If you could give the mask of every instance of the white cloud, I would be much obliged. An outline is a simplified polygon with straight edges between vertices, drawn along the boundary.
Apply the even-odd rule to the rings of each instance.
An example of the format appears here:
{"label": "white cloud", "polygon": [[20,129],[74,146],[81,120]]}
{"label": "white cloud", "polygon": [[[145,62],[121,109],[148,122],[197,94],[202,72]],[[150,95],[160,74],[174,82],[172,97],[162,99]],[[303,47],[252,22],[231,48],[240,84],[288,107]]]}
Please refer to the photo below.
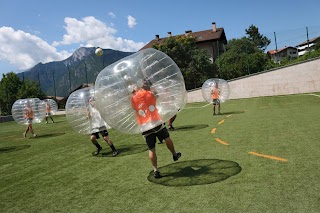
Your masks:
{"label": "white cloud", "polygon": [[129,15],[127,18],[128,20],[128,24],[129,28],[134,28],[137,23],[135,18]]}
{"label": "white cloud", "polygon": [[108,48],[116,50],[125,51],[137,51],[144,46],[144,42],[137,42],[119,37],[116,37],[117,30],[113,28],[108,26],[104,23],[94,17],[90,16],[82,19],[83,20],[78,20],[74,18],[67,17],[65,20],[66,25],[65,27],[67,34],[64,35],[62,41],[57,41],[53,42],[53,46],[68,45],[78,43],[82,46],[89,47],[94,47],[99,46],[103,48]]}
{"label": "white cloud", "polygon": [[40,33],[36,32],[32,34],[19,30],[16,30],[10,27],[0,27],[0,63],[8,62],[22,71],[31,68],[40,62],[45,63],[64,60],[72,54],[67,51],[58,51],[55,46],[64,45],[69,45],[76,46],[95,47],[99,46],[103,48],[108,48],[116,50],[131,52],[137,51],[145,45],[143,42],[136,42],[132,40],[119,37],[116,37],[117,30],[111,27],[91,16],[90,17],[86,17],[81,20],[67,17],[65,19],[66,27],[65,25],[66,33],[63,37],[62,41],[54,41],[52,45],[48,43],[39,37]]}
{"label": "white cloud", "polygon": [[45,63],[53,61],[63,60],[64,59],[71,55],[71,54],[65,51],[58,52],[56,48],[50,45],[39,37],[30,34],[20,30],[15,30],[10,27],[0,27],[0,61],[9,61],[9,63],[15,66],[20,70],[25,70],[32,67],[40,62]]}
{"label": "white cloud", "polygon": [[113,12],[109,12],[108,15],[112,18],[116,18],[116,16]]}

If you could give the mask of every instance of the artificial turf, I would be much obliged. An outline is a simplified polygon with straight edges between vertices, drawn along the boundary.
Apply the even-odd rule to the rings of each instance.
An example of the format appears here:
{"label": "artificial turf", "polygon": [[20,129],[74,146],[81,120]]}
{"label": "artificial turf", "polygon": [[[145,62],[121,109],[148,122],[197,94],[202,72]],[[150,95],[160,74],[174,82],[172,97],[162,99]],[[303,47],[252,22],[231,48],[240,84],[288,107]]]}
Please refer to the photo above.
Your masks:
{"label": "artificial turf", "polygon": [[160,172],[164,177],[160,179],[153,179],[146,145],[141,135],[128,135],[109,129],[110,137],[121,153],[116,157],[111,157],[111,150],[103,140],[98,140],[103,149],[99,156],[92,156],[95,148],[91,143],[88,135],[79,135],[70,127],[65,116],[55,116],[55,124],[34,124],[34,129],[39,137],[23,139],[22,134],[25,128],[14,122],[0,123],[0,212],[216,212],[320,212],[320,160],[320,93],[293,95],[231,100],[221,104],[222,115],[212,116],[212,105],[205,103],[190,103],[179,113],[174,123],[175,131],[169,131],[176,148],[182,155],[178,162],[173,162],[171,155],[164,144],[156,144]]}

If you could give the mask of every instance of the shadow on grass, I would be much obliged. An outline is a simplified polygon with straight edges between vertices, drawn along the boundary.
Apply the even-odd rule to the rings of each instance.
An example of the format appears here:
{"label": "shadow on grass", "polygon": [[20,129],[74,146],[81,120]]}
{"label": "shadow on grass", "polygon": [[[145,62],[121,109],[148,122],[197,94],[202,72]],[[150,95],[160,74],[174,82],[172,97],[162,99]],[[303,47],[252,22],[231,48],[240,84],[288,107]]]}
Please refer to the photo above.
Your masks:
{"label": "shadow on grass", "polygon": [[18,146],[2,147],[0,149],[0,154],[5,153],[13,152],[15,151],[19,151],[24,149],[32,147],[29,145],[20,145]]}
{"label": "shadow on grass", "polygon": [[44,134],[38,135],[34,138],[32,137],[28,139],[31,139],[43,138],[56,137],[64,134],[66,133],[52,133],[50,134]]}
{"label": "shadow on grass", "polygon": [[222,115],[227,115],[238,114],[245,113],[245,110],[241,110],[243,111],[239,111],[227,112],[223,112]]}
{"label": "shadow on grass", "polygon": [[[145,144],[135,144],[131,145],[121,145],[119,146],[115,145],[116,148],[119,153],[118,157],[130,155],[140,153],[148,150],[147,145]],[[98,155],[94,155],[94,152],[92,152],[92,155],[96,157],[113,157],[111,148],[107,145],[105,144],[103,148]]]}
{"label": "shadow on grass", "polygon": [[197,130],[209,127],[209,125],[203,124],[200,124],[196,125],[192,125],[178,126],[173,128],[175,128],[174,131],[186,131],[193,130]]}
{"label": "shadow on grass", "polygon": [[199,159],[201,160],[186,161],[175,163],[159,168],[162,178],[155,179],[153,176],[153,171],[150,172],[147,179],[151,182],[167,186],[171,186],[175,187],[180,186],[186,186],[199,185],[210,184],[222,181],[240,173],[242,169],[238,163],[231,161],[222,160],[216,159]]}

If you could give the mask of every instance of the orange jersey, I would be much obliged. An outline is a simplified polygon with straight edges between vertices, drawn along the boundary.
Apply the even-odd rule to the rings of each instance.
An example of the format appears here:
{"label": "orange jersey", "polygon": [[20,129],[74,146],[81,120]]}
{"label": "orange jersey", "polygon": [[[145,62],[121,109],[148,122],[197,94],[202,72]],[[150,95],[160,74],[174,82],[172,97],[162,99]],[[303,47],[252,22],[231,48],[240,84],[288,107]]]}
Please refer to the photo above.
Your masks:
{"label": "orange jersey", "polygon": [[26,109],[25,107],[25,118],[33,118],[34,115],[32,109],[27,107]]}
{"label": "orange jersey", "polygon": [[51,108],[49,104],[47,102],[46,107],[46,111],[48,114],[51,110]]}
{"label": "orange jersey", "polygon": [[219,99],[219,91],[216,87],[213,92],[212,90],[212,94],[211,92],[212,96],[212,99]]}
{"label": "orange jersey", "polygon": [[156,107],[156,98],[152,93],[152,92],[142,89],[133,94],[131,98],[132,105],[135,110],[136,110],[136,114],[137,120],[139,125],[145,124],[151,121],[154,121],[161,120],[160,116]]}

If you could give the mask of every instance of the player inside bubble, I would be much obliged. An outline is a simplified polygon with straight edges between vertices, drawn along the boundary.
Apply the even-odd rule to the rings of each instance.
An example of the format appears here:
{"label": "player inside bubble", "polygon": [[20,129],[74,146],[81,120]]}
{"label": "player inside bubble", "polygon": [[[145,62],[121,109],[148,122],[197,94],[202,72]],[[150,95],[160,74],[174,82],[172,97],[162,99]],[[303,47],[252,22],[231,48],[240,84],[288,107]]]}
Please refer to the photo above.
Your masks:
{"label": "player inside bubble", "polygon": [[[151,129],[168,120],[175,115],[185,106],[185,97],[186,91],[183,77],[179,68],[171,58],[161,51],[149,48],[138,52],[120,60],[110,65],[102,70],[97,77],[95,84],[97,108],[100,112],[102,117],[114,128],[124,133],[131,134],[141,133]],[[137,93],[135,96],[137,99],[141,99],[142,93],[150,97],[151,92],[155,97],[145,103],[140,106],[144,107],[137,110],[138,105],[136,100],[132,104],[132,92]]]}

